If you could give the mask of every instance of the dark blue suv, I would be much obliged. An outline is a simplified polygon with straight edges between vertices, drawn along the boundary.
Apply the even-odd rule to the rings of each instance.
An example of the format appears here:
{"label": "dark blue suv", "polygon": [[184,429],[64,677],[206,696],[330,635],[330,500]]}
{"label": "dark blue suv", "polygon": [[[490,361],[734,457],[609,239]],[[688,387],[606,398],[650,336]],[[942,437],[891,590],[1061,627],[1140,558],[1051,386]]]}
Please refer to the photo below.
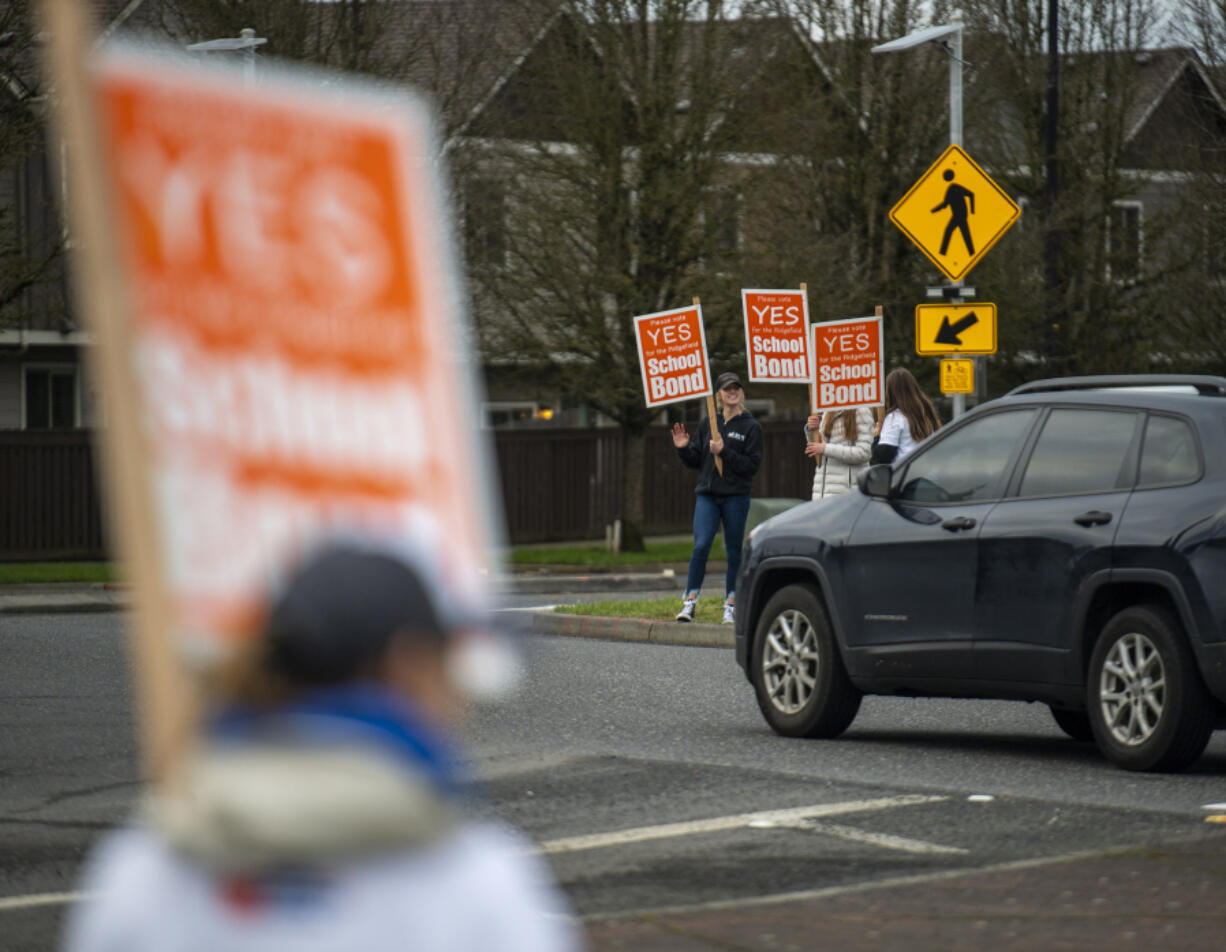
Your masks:
{"label": "dark blue suv", "polygon": [[1129,770],[1178,770],[1197,760],[1226,713],[1226,378],[1196,376],[1070,377],[1030,383],[975,409],[938,431],[899,464],[871,466],[859,479],[859,491],[796,507],[758,526],[747,545],[737,588],[736,655],[773,730],[787,736],[836,737],[852,723],[864,694],[1014,699],[1047,703],[1058,726],[1076,740],[1095,740],[1108,759]]}

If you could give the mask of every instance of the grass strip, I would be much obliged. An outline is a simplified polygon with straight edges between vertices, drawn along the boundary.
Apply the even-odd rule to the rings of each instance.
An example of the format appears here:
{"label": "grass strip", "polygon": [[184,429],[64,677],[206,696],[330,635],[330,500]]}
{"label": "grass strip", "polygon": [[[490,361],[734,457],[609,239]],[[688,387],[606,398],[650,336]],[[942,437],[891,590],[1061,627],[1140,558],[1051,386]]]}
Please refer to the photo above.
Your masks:
{"label": "grass strip", "polygon": [[[693,544],[690,540],[672,542],[648,543],[644,552],[630,552],[612,553],[595,544],[566,546],[544,546],[516,547],[510,552],[509,560],[512,565],[573,565],[606,566],[633,565],[648,563],[669,563],[688,562],[691,556]],[[713,544],[709,559],[726,559],[722,537],[718,537]]]}
{"label": "grass strip", "polygon": [[[656,621],[672,621],[681,607],[681,597],[644,600],[615,600],[591,602],[556,606],[554,612],[622,618],[637,618]],[[695,621],[705,623],[720,623],[722,619],[722,601],[719,597],[709,598],[705,597],[698,600]]]}
{"label": "grass strip", "polygon": [[113,565],[108,562],[19,562],[17,563],[0,563],[0,584],[60,583],[103,583],[117,580],[118,576]]}

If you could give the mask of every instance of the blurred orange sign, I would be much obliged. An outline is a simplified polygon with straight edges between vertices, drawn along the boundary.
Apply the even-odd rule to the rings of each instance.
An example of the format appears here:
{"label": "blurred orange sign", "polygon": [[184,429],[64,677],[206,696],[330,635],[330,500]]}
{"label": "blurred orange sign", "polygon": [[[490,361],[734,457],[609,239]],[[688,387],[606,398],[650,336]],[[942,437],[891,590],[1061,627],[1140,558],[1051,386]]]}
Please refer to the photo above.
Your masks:
{"label": "blurred orange sign", "polygon": [[770,290],[742,289],[742,296],[749,378],[753,382],[784,383],[807,383],[809,379],[808,329],[807,294],[802,290]]}
{"label": "blurred orange sign", "polygon": [[882,316],[871,316],[812,324],[814,373],[811,390],[814,401],[813,412],[826,412],[882,404],[884,395]]}
{"label": "blurred orange sign", "polygon": [[126,51],[103,57],[96,75],[101,124],[132,303],[130,345],[138,412],[148,436],[158,525],[177,627],[187,635],[241,637],[274,566],[325,530],[367,531],[429,546],[457,586],[476,585],[488,572],[490,528],[496,521],[474,414],[471,372],[465,369],[449,236],[433,168],[437,156],[427,113],[417,98],[267,73],[253,86],[238,75]]}
{"label": "blurred orange sign", "polygon": [[652,407],[711,395],[711,384],[700,304],[689,307],[634,317],[634,325],[647,406]]}

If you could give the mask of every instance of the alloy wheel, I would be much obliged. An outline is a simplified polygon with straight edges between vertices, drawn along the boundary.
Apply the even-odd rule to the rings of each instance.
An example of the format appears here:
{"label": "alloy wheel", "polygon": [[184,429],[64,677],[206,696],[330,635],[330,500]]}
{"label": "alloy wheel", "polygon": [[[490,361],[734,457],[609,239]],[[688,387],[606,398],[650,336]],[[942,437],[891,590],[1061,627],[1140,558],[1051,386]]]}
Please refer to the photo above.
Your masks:
{"label": "alloy wheel", "polygon": [[1131,747],[1143,744],[1154,734],[1160,724],[1166,701],[1166,677],[1161,657],[1155,644],[1142,633],[1130,633],[1122,636],[1112,645],[1102,665],[1099,681],[1099,696],[1104,722],[1117,742]]}
{"label": "alloy wheel", "polygon": [[772,705],[784,714],[794,714],[804,709],[810,700],[816,687],[820,660],[816,631],[806,616],[797,610],[790,609],[782,612],[776,617],[766,635],[766,641],[762,657],[762,669],[765,686]]}

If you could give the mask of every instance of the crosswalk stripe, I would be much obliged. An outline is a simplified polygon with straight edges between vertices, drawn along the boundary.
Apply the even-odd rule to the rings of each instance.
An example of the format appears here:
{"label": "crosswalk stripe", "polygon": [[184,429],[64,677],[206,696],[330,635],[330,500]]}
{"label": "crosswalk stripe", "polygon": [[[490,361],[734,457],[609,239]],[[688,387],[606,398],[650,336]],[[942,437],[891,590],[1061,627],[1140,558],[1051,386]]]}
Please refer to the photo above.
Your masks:
{"label": "crosswalk stripe", "polygon": [[903,795],[873,799],[830,803],[768,811],[751,812],[712,818],[649,826],[549,840],[540,844],[539,851],[545,854],[568,853],[668,838],[729,830],[747,827],[784,826],[808,819],[945,801],[945,796]]}

